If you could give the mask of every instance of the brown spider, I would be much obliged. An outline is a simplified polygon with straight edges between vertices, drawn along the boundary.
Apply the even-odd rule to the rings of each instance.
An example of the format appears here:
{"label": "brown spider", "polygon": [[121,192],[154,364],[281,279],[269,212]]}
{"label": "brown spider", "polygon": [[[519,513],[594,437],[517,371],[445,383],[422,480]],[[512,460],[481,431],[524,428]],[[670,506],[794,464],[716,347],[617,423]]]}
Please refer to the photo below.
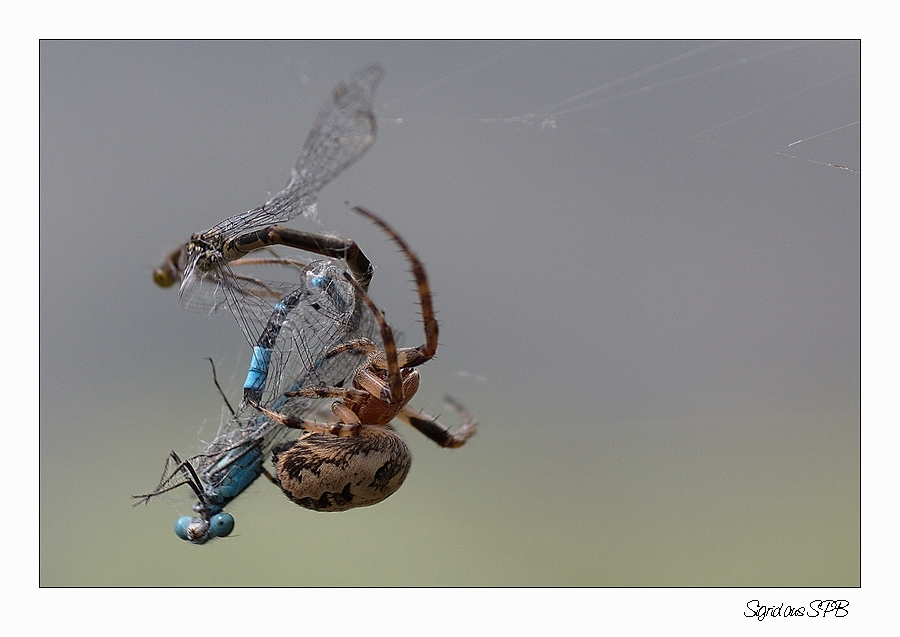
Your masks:
{"label": "brown spider", "polygon": [[434,357],[438,342],[438,328],[424,267],[402,238],[383,219],[357,206],[354,211],[373,221],[397,243],[409,261],[418,288],[426,342],[418,347],[397,349],[390,326],[363,288],[346,272],[346,277],[369,308],[380,328],[383,350],[366,337],[339,345],[326,354],[325,359],[352,350],[364,350],[368,359],[353,375],[352,388],[325,387],[307,388],[284,395],[338,399],[331,405],[338,422],[324,423],[288,416],[266,408],[251,399],[251,404],[275,422],[307,432],[297,440],[274,448],[273,456],[278,482],[286,496],[303,507],[319,511],[339,511],[376,504],[394,493],[403,483],[412,462],[408,446],[389,423],[396,417],[415,428],[442,447],[459,448],[476,432],[477,423],[466,408],[448,396],[446,400],[465,420],[455,434],[431,416],[407,406],[419,387],[419,374],[415,368]]}

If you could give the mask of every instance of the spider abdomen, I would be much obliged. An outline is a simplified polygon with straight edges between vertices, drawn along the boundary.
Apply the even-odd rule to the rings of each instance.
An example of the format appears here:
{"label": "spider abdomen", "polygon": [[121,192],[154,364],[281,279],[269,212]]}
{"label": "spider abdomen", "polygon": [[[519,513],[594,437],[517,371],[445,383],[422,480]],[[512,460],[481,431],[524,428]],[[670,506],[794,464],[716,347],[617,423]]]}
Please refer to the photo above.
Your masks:
{"label": "spider abdomen", "polygon": [[358,436],[339,436],[315,433],[304,436],[295,442],[282,445],[273,450],[273,458],[280,487],[287,497],[302,507],[318,511],[340,511],[377,504],[398,490],[408,474],[411,464],[411,455],[404,440],[391,427],[363,425]]}

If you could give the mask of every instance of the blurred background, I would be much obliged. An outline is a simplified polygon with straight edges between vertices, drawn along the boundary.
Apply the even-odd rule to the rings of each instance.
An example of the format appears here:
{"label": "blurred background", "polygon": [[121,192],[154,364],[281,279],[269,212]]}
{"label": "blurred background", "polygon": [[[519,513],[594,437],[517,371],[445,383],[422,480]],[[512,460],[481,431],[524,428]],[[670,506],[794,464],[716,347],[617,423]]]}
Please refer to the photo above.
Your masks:
{"label": "blurred background", "polygon": [[[485,585],[858,586],[860,582],[860,52],[859,42],[610,42],[171,42],[40,42],[40,584],[44,586],[193,585]],[[427,265],[442,333],[437,358],[422,368],[422,387],[411,405],[456,423],[440,397],[448,392],[467,404],[482,424],[476,437],[460,450],[444,450],[400,424],[415,458],[404,488],[382,504],[335,515],[299,509],[262,479],[229,507],[238,522],[233,536],[198,547],[176,539],[171,524],[191,507],[187,491],[133,509],[131,496],[154,488],[170,449],[187,456],[215,434],[223,412],[206,357],[214,358],[225,393],[237,403],[251,352],[229,312],[206,316],[181,310],[177,290],[154,287],[150,273],[163,257],[191,234],[265,201],[283,187],[318,110],[338,82],[369,62],[381,62],[387,74],[377,93],[378,139],[367,155],[319,194],[319,217],[325,230],[355,239],[377,266],[371,293],[411,346],[423,338],[407,265],[381,232],[349,212],[345,202],[370,208],[394,224]]]}

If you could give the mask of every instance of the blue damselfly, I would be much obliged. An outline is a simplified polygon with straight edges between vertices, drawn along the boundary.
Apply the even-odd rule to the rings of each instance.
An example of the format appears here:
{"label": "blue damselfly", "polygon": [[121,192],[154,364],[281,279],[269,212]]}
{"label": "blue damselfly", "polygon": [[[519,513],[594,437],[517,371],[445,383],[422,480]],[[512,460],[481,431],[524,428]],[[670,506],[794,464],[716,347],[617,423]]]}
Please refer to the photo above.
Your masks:
{"label": "blue damselfly", "polygon": [[257,338],[244,390],[244,400],[236,413],[221,426],[215,438],[199,453],[183,461],[173,450],[167,459],[161,480],[153,492],[135,497],[147,502],[152,498],[182,486],[188,486],[195,494],[194,516],[183,516],[176,521],[175,530],[178,537],[200,545],[213,538],[227,536],[234,527],[234,517],[223,509],[261,475],[273,476],[263,466],[272,450],[297,432],[273,422],[247,403],[246,398],[299,418],[307,416],[321,401],[293,394],[303,389],[333,385],[342,386],[364,359],[364,352],[352,352],[352,356],[324,357],[326,353],[343,343],[371,336],[375,320],[358,298],[354,286],[345,279],[342,269],[328,259],[309,263],[294,289],[275,305],[267,323]]}

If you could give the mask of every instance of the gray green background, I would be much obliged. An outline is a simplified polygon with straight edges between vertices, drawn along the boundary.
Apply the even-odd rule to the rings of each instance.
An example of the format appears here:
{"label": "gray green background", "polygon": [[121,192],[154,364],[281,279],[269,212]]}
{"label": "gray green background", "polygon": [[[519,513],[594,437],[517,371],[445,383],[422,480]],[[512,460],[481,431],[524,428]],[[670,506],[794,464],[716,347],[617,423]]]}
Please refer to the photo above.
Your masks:
{"label": "gray green background", "polygon": [[[858,42],[43,42],[40,46],[40,576],[41,585],[623,585],[852,586],[860,584],[860,48]],[[300,510],[262,479],[234,503],[235,535],[199,548],[177,540],[171,523],[189,509],[187,493],[132,509],[130,495],[154,487],[169,449],[187,454],[216,432],[222,410],[205,357],[214,358],[227,394],[237,401],[250,352],[230,314],[207,317],[180,309],[177,291],[156,289],[149,275],[159,260],[187,236],[264,201],[283,187],[316,113],[337,81],[374,60],[387,70],[377,95],[378,139],[369,154],[321,192],[319,211],[325,229],[357,240],[378,267],[371,293],[410,345],[422,338],[414,294],[402,259],[379,232],[349,213],[344,201],[380,212],[400,230],[428,267],[442,329],[438,358],[422,367],[423,385],[412,405],[453,421],[440,396],[451,392],[477,413],[482,429],[463,450],[446,451],[402,427],[416,460],[402,490],[379,506],[333,515]]]}

